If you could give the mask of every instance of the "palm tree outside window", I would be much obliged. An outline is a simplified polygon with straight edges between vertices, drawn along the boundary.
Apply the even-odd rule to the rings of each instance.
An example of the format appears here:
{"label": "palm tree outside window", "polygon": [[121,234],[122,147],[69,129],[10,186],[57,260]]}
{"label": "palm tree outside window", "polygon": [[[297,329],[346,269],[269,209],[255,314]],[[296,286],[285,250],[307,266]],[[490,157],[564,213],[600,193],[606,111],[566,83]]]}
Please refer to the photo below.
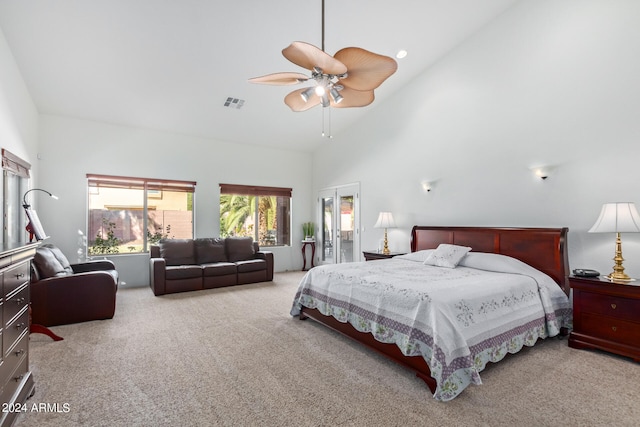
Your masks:
{"label": "palm tree outside window", "polygon": [[220,237],[239,236],[250,236],[262,246],[291,246],[290,226],[291,188],[286,188],[238,185],[232,184],[220,184]]}

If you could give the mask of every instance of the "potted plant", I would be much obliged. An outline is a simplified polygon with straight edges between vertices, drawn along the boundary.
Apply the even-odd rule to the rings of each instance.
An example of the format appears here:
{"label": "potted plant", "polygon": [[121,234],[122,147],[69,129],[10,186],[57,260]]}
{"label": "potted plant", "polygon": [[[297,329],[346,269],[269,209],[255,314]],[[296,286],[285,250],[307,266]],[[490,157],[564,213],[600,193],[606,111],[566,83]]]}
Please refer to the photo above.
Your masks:
{"label": "potted plant", "polygon": [[313,222],[306,222],[302,224],[304,239],[305,240],[314,240],[315,236],[315,227]]}

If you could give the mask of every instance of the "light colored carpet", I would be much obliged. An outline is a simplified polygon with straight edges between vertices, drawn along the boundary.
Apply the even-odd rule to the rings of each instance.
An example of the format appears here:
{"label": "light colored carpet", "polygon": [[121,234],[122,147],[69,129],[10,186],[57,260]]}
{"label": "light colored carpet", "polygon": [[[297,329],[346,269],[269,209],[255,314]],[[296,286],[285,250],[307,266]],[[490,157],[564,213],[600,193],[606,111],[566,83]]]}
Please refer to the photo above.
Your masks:
{"label": "light colored carpet", "polygon": [[120,289],[118,295],[116,316],[111,320],[54,327],[54,331],[66,339],[57,343],[42,335],[31,336],[31,367],[35,377],[37,391],[27,404],[60,403],[61,412],[28,412],[18,416],[17,426],[318,426],[416,426],[431,425],[470,426],[636,426],[640,417],[640,364],[608,354],[568,348],[566,340],[549,339],[489,367],[482,373],[483,385],[470,387],[454,400],[446,403],[434,401],[426,385],[409,371],[314,322],[291,318],[288,312],[302,272],[278,273],[273,282],[155,297],[149,288]]}

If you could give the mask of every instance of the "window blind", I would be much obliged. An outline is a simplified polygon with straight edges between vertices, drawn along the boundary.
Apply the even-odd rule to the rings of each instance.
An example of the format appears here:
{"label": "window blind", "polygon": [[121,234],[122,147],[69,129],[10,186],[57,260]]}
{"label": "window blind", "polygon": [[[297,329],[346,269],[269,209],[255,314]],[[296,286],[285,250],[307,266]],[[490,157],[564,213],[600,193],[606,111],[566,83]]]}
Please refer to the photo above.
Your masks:
{"label": "window blind", "polygon": [[88,184],[91,187],[123,188],[130,189],[142,189],[180,192],[195,192],[196,181],[164,180],[148,178],[142,178],[115,176],[105,175],[87,174]]}
{"label": "window blind", "polygon": [[264,196],[269,196],[292,197],[292,188],[271,187],[230,184],[224,184],[220,183],[220,194],[227,194],[249,195]]}

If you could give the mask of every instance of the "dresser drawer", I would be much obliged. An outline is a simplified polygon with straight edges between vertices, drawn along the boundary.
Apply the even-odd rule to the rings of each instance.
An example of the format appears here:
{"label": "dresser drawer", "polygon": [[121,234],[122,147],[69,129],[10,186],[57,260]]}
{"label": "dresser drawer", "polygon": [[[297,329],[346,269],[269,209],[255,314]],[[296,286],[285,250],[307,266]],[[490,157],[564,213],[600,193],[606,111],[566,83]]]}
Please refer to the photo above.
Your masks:
{"label": "dresser drawer", "polygon": [[3,357],[2,363],[0,365],[0,384],[5,384],[9,378],[9,377],[21,360],[27,353],[29,340],[29,334],[27,333],[21,337],[13,348],[8,349],[7,353]]}
{"label": "dresser drawer", "polygon": [[588,312],[633,321],[640,321],[640,300],[631,299],[588,292],[581,292],[579,297],[580,301],[581,311]]}
{"label": "dresser drawer", "polygon": [[5,297],[2,313],[3,324],[9,323],[24,307],[28,305],[29,299],[29,285],[25,283],[18,288],[17,292],[13,293],[9,298]]}
{"label": "dresser drawer", "polygon": [[579,328],[576,326],[576,332],[588,331],[591,336],[605,339],[619,343],[633,346],[637,346],[640,341],[640,323],[633,322],[616,318],[588,313],[583,313],[580,317]]}
{"label": "dresser drawer", "polygon": [[1,402],[10,402],[13,396],[19,388],[23,379],[27,376],[28,370],[28,359],[25,354],[23,356],[13,371],[12,371],[3,388],[0,396]]}
{"label": "dresser drawer", "polygon": [[22,312],[9,324],[6,325],[3,332],[3,348],[5,352],[4,357],[6,358],[10,350],[16,341],[24,332],[28,333],[29,326],[28,307],[24,307]]}
{"label": "dresser drawer", "polygon": [[4,277],[4,294],[5,296],[9,295],[13,292],[20,286],[25,283],[29,281],[30,267],[30,262],[24,262],[20,264],[5,271],[3,275]]}

